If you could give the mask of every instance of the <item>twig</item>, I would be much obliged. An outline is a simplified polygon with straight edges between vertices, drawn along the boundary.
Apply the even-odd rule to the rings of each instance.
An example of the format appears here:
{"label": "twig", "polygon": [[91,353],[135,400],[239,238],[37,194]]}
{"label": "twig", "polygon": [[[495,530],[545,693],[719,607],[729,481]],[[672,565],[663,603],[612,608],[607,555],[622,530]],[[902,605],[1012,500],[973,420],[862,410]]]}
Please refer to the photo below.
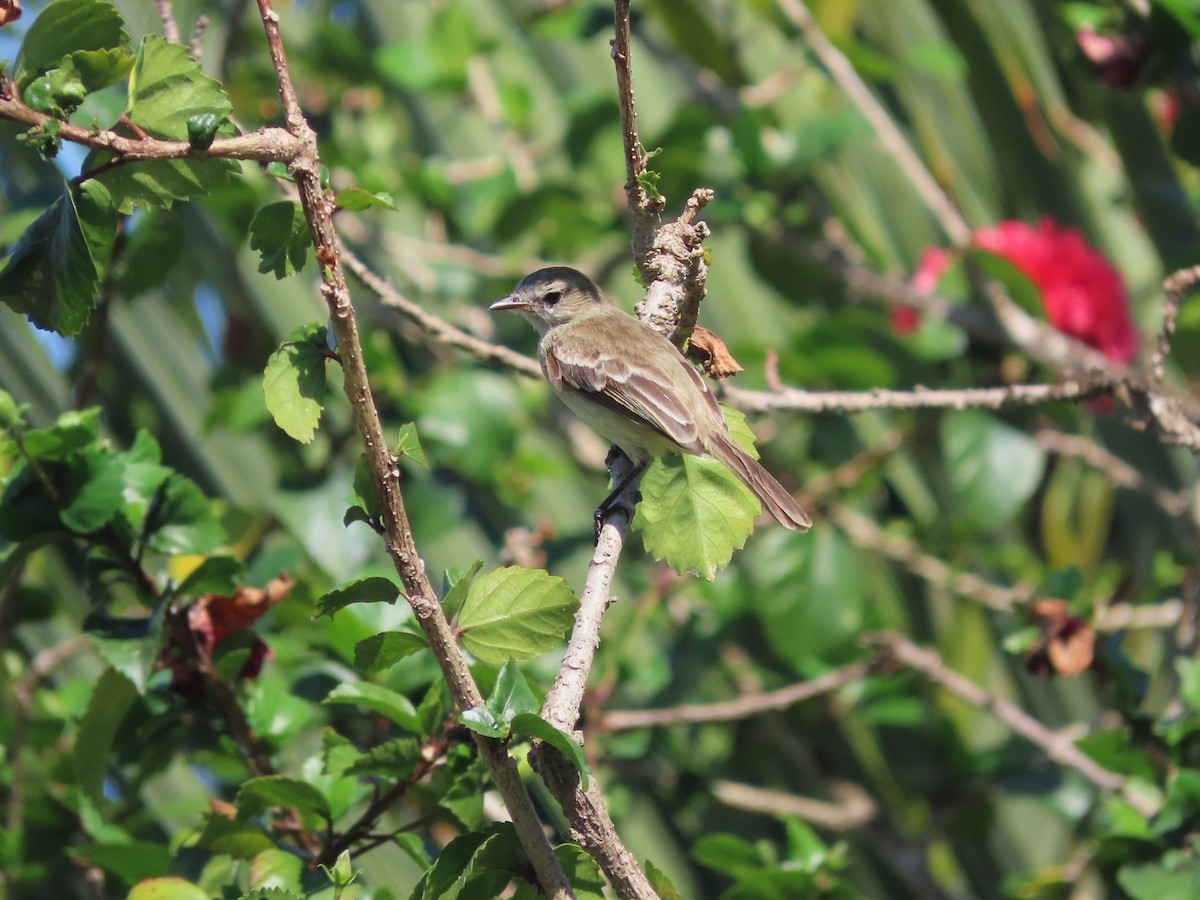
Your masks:
{"label": "twig", "polygon": [[10,81],[0,93],[0,118],[32,127],[41,127],[53,121],[62,139],[91,148],[110,152],[124,160],[225,158],[261,162],[288,162],[295,157],[299,149],[295,137],[282,128],[265,128],[248,134],[218,139],[206,150],[198,150],[186,141],[129,138],[112,131],[85,128],[31,109],[15,97],[13,85]]}
{"label": "twig", "polygon": [[875,522],[845,506],[838,505],[830,508],[827,513],[828,517],[846,532],[858,545],[874,550],[899,563],[911,572],[927,581],[970,599],[996,612],[1011,612],[1032,600],[1036,592],[1036,585],[1026,581],[1011,588],[997,586],[973,574],[955,572],[947,563],[922,551],[918,545],[910,540],[885,533]]}
{"label": "twig", "polygon": [[518,373],[535,378],[542,378],[540,368],[535,361],[502,345],[494,344],[471,335],[427,311],[406,297],[387,281],[369,269],[354,253],[343,247],[341,251],[341,256],[349,270],[388,307],[396,310],[412,321],[438,342],[460,349],[485,362],[498,362]]}
{"label": "twig", "polygon": [[190,41],[190,51],[193,58],[198,62],[201,60],[203,49],[203,36],[210,22],[209,18],[203,14],[197,17]]}
{"label": "twig", "polygon": [[974,707],[991,713],[1020,735],[1043,750],[1051,761],[1075,771],[1106,792],[1120,792],[1126,801],[1147,818],[1158,810],[1137,792],[1129,790],[1127,777],[1102,767],[1075,746],[1075,736],[1069,732],[1054,732],[1008,701],[986,691],[948,667],[935,652],[920,648],[898,633],[884,632],[868,636],[864,642],[881,650],[881,663],[899,665],[918,672]]}
{"label": "twig", "polygon": [[866,664],[855,664],[838,669],[816,678],[773,691],[747,694],[732,700],[705,704],[687,704],[668,708],[645,710],[615,711],[605,713],[598,726],[601,731],[611,733],[635,729],[742,720],[765,712],[782,710],[804,701],[831,693],[864,677],[869,672]]}
{"label": "twig", "polygon": [[841,414],[883,409],[901,410],[938,408],[959,410],[968,408],[999,409],[1014,406],[1038,405],[1050,402],[1076,401],[1114,393],[1115,387],[1100,379],[1092,380],[1069,380],[1055,385],[1021,384],[993,388],[931,389],[918,385],[910,391],[875,389],[863,392],[812,392],[786,387],[778,391],[753,391],[735,388],[725,388],[725,395],[741,409],[759,412],[789,411],[816,414],[836,413]]}
{"label": "twig", "polygon": [[[647,172],[646,165],[648,157],[639,139],[632,78],[630,13],[630,0],[614,0],[614,38],[611,43],[616,73],[618,98],[627,180],[625,187],[629,207],[634,220],[632,241],[635,259],[640,267],[652,244],[659,216],[665,206],[665,198],[656,193],[652,197],[643,183]],[[643,269],[643,278],[648,283],[653,280],[653,274]]]}
{"label": "twig", "polygon": [[803,39],[844,92],[869,122],[889,155],[902,170],[955,245],[966,246],[972,230],[956,207],[914,151],[889,114],[875,97],[849,61],[826,37],[802,0],[777,0],[779,7],[785,16],[800,32]]}
{"label": "twig", "polygon": [[[279,86],[279,92],[287,126],[298,151],[289,163],[311,233],[322,278],[320,291],[328,306],[342,361],[345,390],[363,443],[371,475],[380,492],[386,546],[404,586],[405,593],[440,665],[456,704],[461,710],[483,705],[483,698],[466,665],[418,554],[400,489],[398,468],[386,441],[368,381],[355,315],[339,258],[331,205],[321,187],[316,137],[300,109],[284,53],[278,18],[269,0],[257,0]],[[474,734],[475,742],[509,811],[522,844],[547,895],[561,899],[574,895],[547,839],[514,760],[499,741]]]}
{"label": "twig", "polygon": [[1162,323],[1149,367],[1152,378],[1160,384],[1165,380],[1165,361],[1170,352],[1171,339],[1174,333],[1180,306],[1185,297],[1200,280],[1200,265],[1176,271],[1166,278],[1163,283],[1165,298]]}
{"label": "twig", "polygon": [[835,803],[724,780],[716,780],[712,786],[712,791],[717,800],[729,806],[761,814],[783,817],[796,817],[822,828],[838,832],[852,831],[865,825],[877,815],[878,809],[871,797],[860,787],[850,782],[840,781],[832,784],[829,789],[838,799]]}
{"label": "twig", "polygon": [[530,192],[538,184],[538,172],[532,154],[519,136],[510,128],[505,120],[503,106],[499,91],[484,56],[474,55],[468,59],[466,69],[469,90],[485,121],[499,133],[499,141],[512,169],[518,189],[522,192]]}
{"label": "twig", "polygon": [[155,0],[155,5],[159,15],[163,30],[163,34],[167,41],[177,44],[181,42],[179,29],[174,17],[170,0]]}
{"label": "twig", "polygon": [[[1041,447],[1059,455],[1075,457],[1106,474],[1114,485],[1138,491],[1147,495],[1170,517],[1186,517],[1192,507],[1192,496],[1188,490],[1173,491],[1164,487],[1148,476],[1089,439],[1044,428],[1035,434],[1035,440]],[[1195,523],[1189,519],[1189,523],[1194,529]]]}

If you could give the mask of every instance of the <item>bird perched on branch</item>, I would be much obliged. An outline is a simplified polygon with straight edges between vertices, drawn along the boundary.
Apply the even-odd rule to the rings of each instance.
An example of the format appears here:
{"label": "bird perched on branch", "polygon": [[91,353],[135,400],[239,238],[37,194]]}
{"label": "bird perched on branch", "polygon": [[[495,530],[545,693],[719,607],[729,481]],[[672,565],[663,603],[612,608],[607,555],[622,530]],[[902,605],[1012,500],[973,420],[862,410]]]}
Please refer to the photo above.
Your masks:
{"label": "bird perched on branch", "polygon": [[642,472],[651,458],[673,452],[715,457],[737,476],[781,525],[794,530],[808,530],[812,521],[801,506],[771,474],[734,441],[719,404],[702,377],[667,338],[618,307],[585,274],[566,266],[538,270],[522,279],[511,294],[490,306],[491,311],[517,311],[526,317],[540,334],[539,356],[544,374],[567,407],[581,420],[619,447],[631,461],[634,469],[611,492],[597,512],[597,522],[619,494]]}

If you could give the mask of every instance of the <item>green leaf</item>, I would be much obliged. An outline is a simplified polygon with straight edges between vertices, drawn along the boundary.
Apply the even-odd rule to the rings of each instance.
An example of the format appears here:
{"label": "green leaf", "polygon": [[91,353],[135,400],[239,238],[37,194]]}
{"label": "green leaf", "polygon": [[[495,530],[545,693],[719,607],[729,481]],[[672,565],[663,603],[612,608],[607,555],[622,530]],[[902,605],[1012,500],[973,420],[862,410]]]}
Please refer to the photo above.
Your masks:
{"label": "green leaf", "polygon": [[242,785],[237,794],[236,803],[238,818],[243,821],[253,817],[272,807],[293,807],[304,812],[312,812],[327,818],[330,812],[328,801],[321,789],[306,781],[284,775],[271,775],[254,778]]}
{"label": "green leaf", "polygon": [[[142,39],[130,76],[130,88],[126,115],[149,135],[160,139],[186,141],[190,139],[189,120],[212,115],[218,117],[217,137],[226,137],[236,133],[236,128],[227,121],[232,106],[217,81],[205,75],[185,47],[167,42],[161,37],[150,35]],[[231,174],[239,170],[240,164],[233,160],[205,158],[174,160],[144,160],[100,172],[94,178],[108,188],[120,213],[129,215],[136,208],[170,208],[175,201],[205,193],[226,182]],[[87,157],[86,170],[93,170],[112,160],[111,153],[94,152]]]}
{"label": "green leaf", "polygon": [[665,561],[678,572],[693,572],[711,581],[730,560],[735,549],[741,548],[753,529],[754,521],[761,509],[759,502],[732,472],[714,458],[673,454],[652,460],[641,480],[642,501],[638,505],[632,528],[642,533],[645,549],[657,559]]}
{"label": "green leaf", "polygon": [[442,602],[443,611],[448,620],[458,614],[467,597],[468,590],[483,565],[483,560],[477,559],[466,570],[455,574],[448,570],[445,575],[447,586]]}
{"label": "green leaf", "polygon": [[60,511],[60,517],[64,525],[78,534],[90,534],[111,521],[124,502],[125,468],[123,459],[119,455],[94,448],[88,448],[73,461],[71,481],[78,483],[65,507]]}
{"label": "green leaf", "polygon": [[67,58],[78,73],[87,91],[96,91],[121,79],[132,64],[132,55],[128,48],[129,38],[123,27],[124,23],[116,7],[105,0],[54,0],[31,23],[20,48],[14,68],[14,78],[21,93],[41,74],[57,67]]}
{"label": "green leaf", "polygon": [[490,738],[503,739],[509,736],[510,730],[507,724],[500,719],[494,712],[485,706],[478,706],[464,710],[460,717],[460,723],[470,730]]}
{"label": "green leaf", "polygon": [[208,557],[180,582],[175,592],[178,596],[198,596],[211,593],[229,594],[246,580],[246,572],[244,563],[235,557],[224,555]]}
{"label": "green leaf", "polygon": [[580,772],[582,788],[588,790],[590,769],[585,760],[582,748],[573,738],[532,712],[521,712],[512,718],[511,725],[514,733],[542,740],[559,750],[576,768]]}
{"label": "green leaf", "polygon": [[475,852],[486,841],[486,836],[475,831],[455,838],[443,848],[434,864],[424,874],[413,890],[409,900],[440,900],[448,896],[451,888],[467,869]]}
{"label": "green leaf", "polygon": [[214,513],[211,502],[191,479],[177,473],[171,475],[163,484],[158,499],[147,522],[147,546],[163,554],[206,554],[214,550],[225,538],[224,530]]}
{"label": "green leaf", "polygon": [[514,660],[510,658],[503,664],[487,702],[487,708],[495,715],[498,720],[506,725],[512,722],[514,716],[520,713],[534,713],[540,708],[540,704]]}
{"label": "green leaf", "polygon": [[1180,859],[1175,866],[1168,866],[1161,862],[1138,865],[1125,865],[1118,871],[1117,880],[1123,890],[1134,900],[1192,900],[1200,889],[1200,867],[1194,859]]}
{"label": "green leaf", "polygon": [[389,631],[369,636],[356,644],[354,654],[354,664],[357,669],[367,674],[374,674],[386,670],[401,660],[428,647],[426,639],[421,635],[404,631]]}
{"label": "green leaf", "polygon": [[264,372],[263,387],[267,407],[278,426],[292,438],[303,443],[311,442],[320,419],[325,391],[326,375],[326,356],[324,346],[325,326],[310,325],[300,329],[286,340],[271,356]]}
{"label": "green leaf", "polygon": [[260,257],[258,271],[264,274],[272,271],[278,280],[289,276],[303,269],[311,242],[308,224],[300,204],[293,201],[279,201],[260,208],[250,224],[250,248],[259,251]]}
{"label": "green leaf", "polygon": [[393,210],[397,209],[393,196],[385,192],[372,193],[360,188],[351,188],[339,192],[335,197],[335,203],[337,207],[351,211],[361,211],[373,207],[380,207]]}
{"label": "green leaf", "polygon": [[317,600],[315,617],[330,616],[346,606],[357,603],[374,602],[385,602],[393,605],[402,591],[390,579],[380,576],[372,576],[352,581],[324,594]]}
{"label": "green leaf", "polygon": [[114,875],[126,884],[133,884],[142,880],[165,876],[170,869],[173,854],[167,846],[143,841],[129,843],[100,843],[68,850],[72,858],[86,859],[89,863]]}
{"label": "green leaf", "polygon": [[81,789],[93,802],[100,803],[103,796],[103,784],[107,770],[112,744],[121,723],[139,695],[137,689],[127,677],[110,667],[101,675],[94,688],[86,711],[80,725],[74,748],[75,768]]}
{"label": "green leaf", "polygon": [[168,876],[145,880],[133,886],[127,896],[127,900],[209,900],[209,892],[179,877]]}
{"label": "green leaf", "polygon": [[498,665],[509,659],[531,659],[561,643],[570,629],[574,613],[579,604],[571,590],[562,579],[542,571],[513,566],[489,572],[472,583],[458,617],[458,624],[464,646],[481,661]]}
{"label": "green leaf", "polygon": [[347,776],[381,776],[396,780],[410,776],[420,755],[420,746],[414,737],[400,737],[388,741],[357,757],[342,773]]}
{"label": "green leaf", "polygon": [[[553,851],[576,895],[577,900],[604,900],[606,882],[598,864],[583,848],[576,844],[565,843],[556,846]],[[672,900],[668,896],[659,891],[662,900]]]}
{"label": "green leaf", "polygon": [[425,454],[420,442],[415,423],[410,422],[401,426],[398,441],[394,451],[395,455],[408,457],[423,468],[428,469],[428,465]]}
{"label": "green leaf", "polygon": [[447,755],[445,764],[435,771],[432,782],[433,790],[439,804],[450,812],[468,829],[479,828],[483,814],[483,784],[486,773],[486,766],[472,745],[464,744],[458,746]]}
{"label": "green leaf", "polygon": [[651,885],[661,900],[682,900],[682,896],[666,874],[656,866],[651,860],[646,860],[644,864],[645,873]]}
{"label": "green leaf", "polygon": [[359,706],[382,714],[413,734],[421,734],[421,722],[411,701],[403,695],[384,687],[366,682],[341,683],[324,698],[323,704],[349,704]]}
{"label": "green leaf", "polygon": [[983,531],[995,531],[1005,526],[1032,495],[1041,478],[1045,462],[1045,453],[1028,434],[1005,424],[981,410],[965,410],[948,414],[943,420],[941,434],[947,475],[962,505],[964,515]]}
{"label": "green leaf", "polygon": [[41,328],[69,337],[82,331],[94,306],[99,283],[99,275],[81,223],[73,194],[68,188],[25,231],[5,259],[0,274],[0,300]]}
{"label": "green leaf", "polygon": [[232,820],[223,815],[209,811],[204,818],[204,827],[196,842],[199,846],[209,848],[214,854],[227,855],[238,860],[248,860],[265,850],[273,847],[274,843],[262,828],[254,824]]}
{"label": "green leaf", "polygon": [[295,892],[300,895],[303,863],[299,857],[281,849],[272,847],[259,853],[251,860],[249,868],[250,884],[251,889],[271,889]]}

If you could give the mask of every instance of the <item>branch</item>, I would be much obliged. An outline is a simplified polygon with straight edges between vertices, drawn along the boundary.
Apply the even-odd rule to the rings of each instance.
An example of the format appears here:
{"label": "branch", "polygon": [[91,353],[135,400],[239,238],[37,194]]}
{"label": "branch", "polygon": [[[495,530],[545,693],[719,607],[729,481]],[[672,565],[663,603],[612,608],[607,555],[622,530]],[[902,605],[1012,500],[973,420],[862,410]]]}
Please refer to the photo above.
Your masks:
{"label": "branch", "polygon": [[0,119],[6,119],[31,127],[41,127],[54,122],[62,139],[91,148],[110,152],[122,160],[225,158],[260,162],[291,162],[301,149],[298,140],[291,132],[279,128],[265,128],[248,134],[218,139],[206,150],[199,150],[186,141],[159,140],[151,137],[131,138],[109,130],[87,129],[34,110],[15,97],[15,85],[9,81],[0,92]]}
{"label": "branch", "polygon": [[[344,388],[364,445],[368,466],[380,493],[386,546],[404,587],[404,592],[440,665],[457,706],[463,710],[482,705],[484,700],[468,669],[432,587],[416,547],[400,489],[398,468],[388,446],[370,389],[352,302],[339,261],[338,246],[332,220],[332,205],[321,186],[316,136],[300,109],[286,61],[276,13],[268,0],[257,0],[276,74],[285,120],[298,152],[288,161],[311,233],[322,278],[320,290],[329,308],[344,373]],[[473,734],[480,752],[509,811],[519,837],[544,891],[556,899],[574,896],[555,856],[515,763],[501,742]]]}
{"label": "branch", "polygon": [[956,207],[915,152],[883,106],[875,97],[849,61],[826,37],[802,0],[778,0],[779,7],[785,16],[800,32],[803,39],[851,101],[869,122],[889,155],[901,169],[955,245],[966,246],[972,230]]}
{"label": "branch", "polygon": [[1129,789],[1128,779],[1101,766],[1077,748],[1073,733],[1051,730],[1008,701],[984,690],[960,674],[948,668],[935,652],[922,649],[897,633],[885,632],[868,636],[865,642],[880,649],[882,663],[898,665],[917,671],[977,709],[989,712],[1008,725],[1011,729],[1037,746],[1055,763],[1074,770],[1106,792],[1120,792],[1126,801],[1143,815],[1149,817],[1157,811],[1155,806],[1135,791]]}
{"label": "branch", "polygon": [[877,816],[878,809],[871,797],[860,787],[850,782],[839,781],[831,784],[830,790],[838,798],[837,802],[830,802],[718,779],[711,785],[714,797],[726,805],[760,814],[781,817],[796,817],[822,828],[838,832],[852,831],[865,825]]}
{"label": "branch", "polygon": [[610,712],[604,714],[597,728],[607,733],[654,727],[664,727],[691,724],[737,721],[770,711],[780,711],[804,701],[831,693],[864,677],[870,668],[865,664],[854,664],[836,670],[816,678],[777,690],[746,694],[733,700],[704,704],[687,704],[669,708]]}
{"label": "branch", "polygon": [[996,410],[1008,407],[1038,405],[1049,402],[1076,401],[1113,393],[1116,388],[1100,379],[1090,380],[1068,380],[1056,385],[1020,384],[994,388],[932,389],[917,385],[911,392],[876,389],[863,392],[813,392],[785,387],[780,390],[763,392],[731,388],[725,388],[725,395],[742,409],[758,412],[788,411],[815,414],[845,414],[881,409],[899,410],[936,408],[955,409],[978,408]]}

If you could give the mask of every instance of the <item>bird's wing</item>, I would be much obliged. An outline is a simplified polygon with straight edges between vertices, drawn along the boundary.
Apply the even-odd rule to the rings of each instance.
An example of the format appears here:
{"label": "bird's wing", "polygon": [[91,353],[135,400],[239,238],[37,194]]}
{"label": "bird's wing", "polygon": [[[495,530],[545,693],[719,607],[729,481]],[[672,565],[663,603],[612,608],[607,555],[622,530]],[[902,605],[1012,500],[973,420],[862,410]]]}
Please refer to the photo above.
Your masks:
{"label": "bird's wing", "polygon": [[661,349],[654,347],[622,347],[622,358],[588,341],[579,346],[566,347],[563,342],[551,339],[542,346],[545,374],[556,390],[574,389],[593,401],[606,406],[663,435],[691,454],[701,454],[706,451],[700,441],[699,431],[688,401],[697,394],[704,395],[700,402],[721,417],[719,406],[696,370],[663,338],[672,355],[672,370],[658,375],[637,363],[648,355],[647,351]]}

